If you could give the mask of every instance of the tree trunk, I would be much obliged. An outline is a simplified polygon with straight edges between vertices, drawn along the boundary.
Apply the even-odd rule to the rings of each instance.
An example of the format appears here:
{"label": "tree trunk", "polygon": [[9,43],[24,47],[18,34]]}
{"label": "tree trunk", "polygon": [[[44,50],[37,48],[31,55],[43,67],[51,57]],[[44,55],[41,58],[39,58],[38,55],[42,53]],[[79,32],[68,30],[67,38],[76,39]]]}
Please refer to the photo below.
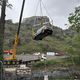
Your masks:
{"label": "tree trunk", "polygon": [[5,22],[5,12],[6,4],[6,0],[3,0],[3,2],[1,10],[1,14],[0,25],[0,59],[4,58],[3,57],[3,53],[2,55],[3,51],[3,46],[4,34]]}
{"label": "tree trunk", "polygon": [[[3,48],[4,36],[5,23],[5,14],[6,4],[6,0],[2,0],[1,15],[0,24],[0,60],[3,60]],[[3,72],[1,68],[2,64],[1,62],[0,65],[0,74],[4,73]],[[3,77],[1,76],[0,76],[1,79]]]}

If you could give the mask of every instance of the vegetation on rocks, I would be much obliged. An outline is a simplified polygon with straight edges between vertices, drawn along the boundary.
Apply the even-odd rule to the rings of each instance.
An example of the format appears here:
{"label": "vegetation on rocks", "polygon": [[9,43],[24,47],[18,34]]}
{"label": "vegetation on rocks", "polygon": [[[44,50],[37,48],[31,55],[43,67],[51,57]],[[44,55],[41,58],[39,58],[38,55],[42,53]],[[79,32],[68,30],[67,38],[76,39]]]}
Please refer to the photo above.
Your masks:
{"label": "vegetation on rocks", "polygon": [[[20,36],[20,43],[17,50],[18,52],[19,53],[23,53],[21,52],[28,53],[38,52],[51,51],[65,51],[65,46],[69,46],[68,45],[65,41],[66,40],[68,35],[65,33],[65,31],[57,27],[52,25],[53,30],[53,34],[52,35],[45,38],[41,41],[35,41],[33,40],[32,27],[36,33],[36,30],[40,28],[40,26],[35,26],[37,27],[33,26],[34,20],[34,19],[38,17],[33,18],[35,17],[33,16],[34,17],[27,18],[22,21],[22,23],[19,38]],[[6,22],[5,33],[4,48],[4,50],[8,49],[12,49],[10,48],[14,45],[12,43],[14,39],[17,29],[18,25],[18,23],[14,23],[16,24],[12,23],[12,22],[11,20],[7,20]],[[46,17],[43,17],[47,20],[45,21],[49,21],[50,20]],[[39,21],[37,21],[37,24],[39,24]],[[29,18],[29,22],[28,20]],[[34,25],[36,25],[35,23]]]}

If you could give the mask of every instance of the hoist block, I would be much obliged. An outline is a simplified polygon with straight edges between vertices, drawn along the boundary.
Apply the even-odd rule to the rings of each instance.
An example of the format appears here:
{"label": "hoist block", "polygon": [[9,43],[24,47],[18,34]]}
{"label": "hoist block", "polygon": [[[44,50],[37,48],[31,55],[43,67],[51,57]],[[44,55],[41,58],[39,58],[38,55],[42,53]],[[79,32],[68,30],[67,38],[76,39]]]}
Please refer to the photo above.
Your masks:
{"label": "hoist block", "polygon": [[44,26],[42,27],[38,30],[37,31],[34,37],[34,40],[41,40],[47,36],[52,35],[53,30],[51,29],[52,28],[48,26]]}

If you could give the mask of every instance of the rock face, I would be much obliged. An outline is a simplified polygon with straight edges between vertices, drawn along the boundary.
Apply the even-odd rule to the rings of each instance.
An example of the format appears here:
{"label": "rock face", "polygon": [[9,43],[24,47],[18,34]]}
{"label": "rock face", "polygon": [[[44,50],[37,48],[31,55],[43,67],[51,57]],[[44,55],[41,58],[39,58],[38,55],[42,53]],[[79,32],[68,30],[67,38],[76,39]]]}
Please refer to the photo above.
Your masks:
{"label": "rock face", "polygon": [[[63,30],[60,28],[56,26],[50,24],[49,18],[46,16],[41,17],[43,16],[32,16],[34,17],[25,18],[23,19],[22,24],[21,30],[24,31],[22,30],[26,31],[24,30],[28,31],[29,28],[31,30],[33,27],[35,30],[35,31],[41,27],[42,27],[41,24],[42,21],[43,23],[44,24],[45,24],[53,28],[53,36],[55,36],[55,37],[63,39],[65,36],[70,36],[70,37],[74,35],[76,33],[74,31],[69,29]],[[6,35],[8,32],[9,31],[12,29],[13,31],[17,31],[17,28],[15,27],[18,27],[18,23],[13,24],[12,21],[13,20],[6,20],[6,26],[9,26],[5,28],[9,30],[5,30],[6,33],[7,31]],[[21,34],[23,33],[22,31]],[[12,28],[12,26],[13,26],[13,27]],[[27,34],[26,33],[26,35],[27,35]]]}
{"label": "rock face", "polygon": [[75,35],[76,33],[76,32],[70,29],[63,30],[60,28],[54,25],[51,25],[48,17],[46,16],[40,17],[42,16],[34,16],[32,17],[23,19],[22,24],[26,26],[27,27],[31,27],[29,26],[34,27],[36,28],[34,29],[38,28],[37,29],[43,26],[40,25],[42,21],[44,23],[42,24],[47,24],[49,26],[53,28],[53,36],[57,37],[58,39],[58,37],[62,39],[66,36],[70,36],[71,37]]}
{"label": "rock face", "polygon": [[[43,51],[47,48],[44,47],[47,45],[49,49],[46,50],[50,50],[53,51],[53,48],[55,50],[60,48],[62,48],[58,46],[59,44],[63,45],[65,44],[61,44],[63,43],[59,41],[64,41],[65,43],[65,38],[68,37],[72,37],[75,33],[75,32],[68,29],[67,30],[63,30],[60,28],[56,26],[52,25],[51,24],[48,17],[46,16],[35,16],[31,17],[23,19],[20,30],[20,36],[19,34],[20,38],[20,46],[18,47],[22,48],[18,50],[20,51],[20,50],[25,52],[28,51],[26,52],[39,51]],[[18,23],[13,23],[12,20],[7,20],[6,23],[5,27],[4,44],[4,46],[5,44],[4,49],[10,49],[13,44],[12,43],[14,40],[15,35],[17,31],[18,25]],[[46,39],[41,41],[43,42],[35,42],[33,39],[34,34],[33,36],[32,31],[33,30],[35,32],[42,27],[41,23],[45,24],[46,25],[51,27],[53,31],[53,33],[50,37],[46,38],[44,38]]]}
{"label": "rock face", "polygon": [[34,16],[32,17],[23,19],[22,24],[26,25],[26,26],[30,25],[31,26],[35,26],[40,25],[40,22],[49,22],[49,18],[46,16],[40,17],[42,16]]}

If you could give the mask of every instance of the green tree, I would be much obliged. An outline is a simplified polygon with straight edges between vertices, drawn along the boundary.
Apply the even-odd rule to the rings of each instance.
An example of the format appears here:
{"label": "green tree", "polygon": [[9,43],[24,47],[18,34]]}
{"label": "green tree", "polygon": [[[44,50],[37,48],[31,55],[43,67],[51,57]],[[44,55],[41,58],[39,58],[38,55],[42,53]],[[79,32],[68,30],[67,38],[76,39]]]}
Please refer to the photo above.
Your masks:
{"label": "green tree", "polygon": [[79,34],[80,30],[80,6],[76,7],[74,12],[69,15],[68,19],[70,26],[68,27],[78,32]]}
{"label": "green tree", "polygon": [[77,34],[72,37],[71,40],[71,45],[70,43],[71,47],[69,47],[67,51],[71,56],[73,59],[74,63],[80,65],[80,6],[79,6],[77,7],[76,7],[74,12],[70,14],[68,18],[69,24],[69,28],[77,32]]}

